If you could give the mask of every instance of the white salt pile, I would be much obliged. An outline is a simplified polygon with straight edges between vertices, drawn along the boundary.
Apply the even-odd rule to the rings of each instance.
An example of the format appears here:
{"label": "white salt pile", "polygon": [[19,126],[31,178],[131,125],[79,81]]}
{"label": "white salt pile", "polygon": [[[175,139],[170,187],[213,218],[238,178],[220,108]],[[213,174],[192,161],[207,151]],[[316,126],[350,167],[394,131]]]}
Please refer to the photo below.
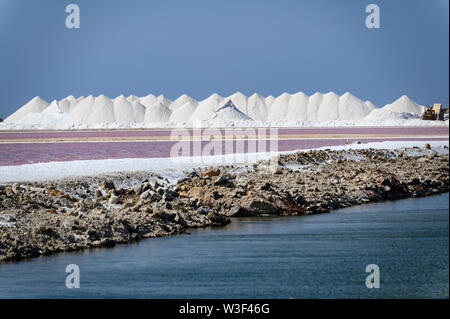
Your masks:
{"label": "white salt pile", "polygon": [[252,119],[244,113],[237,108],[233,103],[231,99],[225,104],[225,105],[221,107],[216,111],[214,116],[209,120],[214,121],[251,121]]}
{"label": "white salt pile", "polygon": [[129,98],[131,97],[126,98],[122,95],[114,99],[113,106],[113,110],[115,122],[124,124],[133,123],[142,123],[143,119],[146,112],[146,107],[141,104],[138,99],[134,98]]}
{"label": "white salt pile", "polygon": [[425,107],[419,105],[405,95],[401,96],[401,97],[391,104],[387,104],[384,108],[393,112],[406,113],[411,113],[421,115],[424,111]]}
{"label": "white salt pile", "polygon": [[374,109],[369,115],[364,118],[367,120],[378,121],[398,119],[399,120],[415,119],[419,119],[425,109],[425,107],[419,105],[405,95],[404,95],[391,104],[388,104],[384,107],[380,109]]}
{"label": "white salt pile", "polygon": [[49,129],[61,129],[70,126],[70,117],[68,113],[61,110],[56,100],[51,103],[42,111],[38,113],[29,113],[20,119],[22,125],[30,127],[35,127],[36,123],[40,123]]}
{"label": "white salt pile", "polygon": [[150,106],[157,101],[156,97],[152,94],[150,94],[146,96],[141,98],[140,101],[144,106],[148,107]]}
{"label": "white salt pile", "polygon": [[184,105],[188,103],[194,107],[198,105],[198,103],[196,100],[189,96],[185,94],[183,94],[169,105],[169,108],[173,111],[177,110],[179,107]]}
{"label": "white salt pile", "polygon": [[[267,99],[266,99],[262,96],[256,93],[254,94],[248,98],[247,103],[247,115],[251,118],[256,120],[265,121],[267,120],[268,106]],[[272,104],[271,102],[270,105]]]}
{"label": "white salt pile", "polygon": [[169,122],[186,122],[189,118],[191,114],[193,114],[198,104],[199,103],[189,101],[184,104],[171,109],[173,110],[169,119]]}
{"label": "white salt pile", "polygon": [[309,96],[302,92],[292,94],[284,93],[277,97],[270,96],[264,97],[256,93],[248,97],[239,92],[225,98],[215,93],[200,102],[185,94],[172,101],[163,95],[156,96],[152,94],[142,97],[131,95],[127,97],[121,95],[112,99],[103,95],[76,98],[72,95],[50,104],[37,96],[0,123],[0,129],[50,129],[54,128],[67,129],[87,128],[192,127],[194,121],[202,121],[202,125],[209,126],[237,125],[242,126],[331,126],[436,125],[448,125],[448,121],[444,122],[434,121],[421,121],[420,117],[425,109],[405,95],[382,108],[378,108],[369,101],[363,101],[347,92],[340,96],[333,92],[323,94],[319,92]]}
{"label": "white salt pile", "polygon": [[214,117],[215,113],[216,110],[220,107],[220,103],[222,103],[224,99],[224,98],[219,95],[215,93],[211,95],[211,96],[200,102],[195,110],[192,114],[193,115],[186,114],[186,118],[192,121],[199,120],[208,120]]}
{"label": "white salt pile", "polygon": [[13,123],[17,122],[27,115],[30,114],[39,113],[45,109],[49,104],[49,103],[42,99],[38,96],[36,96],[31,100],[11,115],[5,119],[7,120],[5,121]]}
{"label": "white salt pile", "polygon": [[172,112],[167,106],[166,100],[162,99],[158,99],[155,103],[146,108],[144,119],[144,123],[153,123],[151,122],[159,123],[163,123],[168,121]]}

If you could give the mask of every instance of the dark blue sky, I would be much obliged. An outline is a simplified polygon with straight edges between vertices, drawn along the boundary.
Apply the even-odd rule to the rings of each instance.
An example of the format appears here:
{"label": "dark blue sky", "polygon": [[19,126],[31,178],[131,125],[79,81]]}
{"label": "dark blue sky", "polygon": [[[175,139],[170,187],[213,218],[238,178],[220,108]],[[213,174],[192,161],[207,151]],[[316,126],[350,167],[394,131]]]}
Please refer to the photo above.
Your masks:
{"label": "dark blue sky", "polygon": [[[76,96],[102,93],[112,97],[122,94],[146,95],[150,93],[163,94],[173,99],[184,93],[200,100],[215,92],[225,96],[238,91],[248,95],[257,92],[264,95],[303,91],[307,93],[334,91],[340,94],[349,91],[364,100],[370,100],[380,107],[405,94],[423,105],[438,102],[449,104],[449,0],[387,0],[342,0],[276,0],[179,0],[130,0],[126,1],[92,0],[65,1],[61,0],[0,0],[0,86],[1,100],[0,117],[4,118],[37,94],[47,100],[59,99],[71,94]],[[70,3],[78,3],[81,13],[81,28],[69,30],[65,26],[65,6]],[[368,3],[377,3],[381,10],[381,29],[367,29],[365,8]]]}

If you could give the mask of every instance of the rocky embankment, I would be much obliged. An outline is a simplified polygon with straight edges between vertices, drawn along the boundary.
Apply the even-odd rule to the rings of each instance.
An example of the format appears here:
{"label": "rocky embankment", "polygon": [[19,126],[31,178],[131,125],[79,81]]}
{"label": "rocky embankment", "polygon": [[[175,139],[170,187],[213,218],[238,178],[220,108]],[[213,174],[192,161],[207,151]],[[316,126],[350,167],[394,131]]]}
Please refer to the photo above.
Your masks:
{"label": "rocky embankment", "polygon": [[435,150],[414,148],[400,151],[366,149],[358,150],[334,151],[329,150],[302,152],[279,156],[271,161],[263,161],[247,166],[226,166],[192,171],[174,185],[162,178],[151,176],[123,187],[122,178],[91,177],[40,183],[5,184],[0,186],[0,261],[18,260],[23,258],[91,247],[105,247],[140,239],[178,234],[190,228],[226,225],[232,216],[302,215],[328,212],[331,210],[370,202],[431,195],[449,191],[449,164],[448,149]]}

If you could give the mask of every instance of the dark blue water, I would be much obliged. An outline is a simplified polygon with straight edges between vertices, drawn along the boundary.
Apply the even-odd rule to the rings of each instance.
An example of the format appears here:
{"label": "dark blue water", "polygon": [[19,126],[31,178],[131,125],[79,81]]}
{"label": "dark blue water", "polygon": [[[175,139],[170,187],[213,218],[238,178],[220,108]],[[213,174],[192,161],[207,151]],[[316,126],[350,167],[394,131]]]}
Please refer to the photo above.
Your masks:
{"label": "dark blue water", "polygon": [[[166,298],[401,298],[409,297],[428,298],[449,298],[449,194],[432,197],[366,205],[314,216],[269,218],[236,219],[227,227],[196,230],[187,235],[145,240],[135,244],[123,245],[110,249],[94,249],[32,259],[16,263],[0,265],[0,298],[80,297],[95,298],[101,297]],[[78,289],[68,289],[65,285],[66,274],[65,267],[69,264],[77,264],[80,268],[82,286]],[[369,289],[365,287],[366,269],[367,264],[377,264],[380,269],[380,289]]]}

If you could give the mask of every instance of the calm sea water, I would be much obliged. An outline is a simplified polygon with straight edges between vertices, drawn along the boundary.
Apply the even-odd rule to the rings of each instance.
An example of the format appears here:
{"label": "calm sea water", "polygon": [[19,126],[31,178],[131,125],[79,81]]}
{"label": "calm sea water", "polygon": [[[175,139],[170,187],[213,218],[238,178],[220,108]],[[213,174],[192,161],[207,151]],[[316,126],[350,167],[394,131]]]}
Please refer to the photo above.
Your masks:
{"label": "calm sea water", "polygon": [[[144,240],[135,244],[123,245],[109,249],[94,249],[31,259],[26,261],[0,265],[0,298],[39,298],[47,297],[78,298],[120,297],[147,298],[406,298],[449,298],[449,197],[448,193],[438,196],[366,205],[345,209],[322,215],[298,217],[235,219],[228,227],[197,230],[178,236]],[[81,285],[80,289],[66,289],[65,284],[66,274],[65,269],[67,264],[76,264],[80,267]],[[376,264],[380,267],[381,288],[368,290],[365,285],[367,264]]]}

